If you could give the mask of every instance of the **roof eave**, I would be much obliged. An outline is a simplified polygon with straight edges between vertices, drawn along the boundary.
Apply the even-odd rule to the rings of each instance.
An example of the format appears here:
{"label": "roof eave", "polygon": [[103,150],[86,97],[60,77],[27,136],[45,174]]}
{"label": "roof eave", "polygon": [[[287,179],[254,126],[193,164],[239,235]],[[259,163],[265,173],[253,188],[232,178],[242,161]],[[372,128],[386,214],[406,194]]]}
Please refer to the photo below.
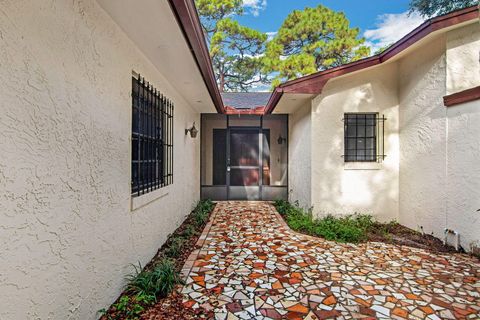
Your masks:
{"label": "roof eave", "polygon": [[283,88],[280,86],[279,86],[275,88],[271,95],[267,104],[265,108],[265,114],[269,114],[273,112],[273,110],[280,100],[283,95]]}
{"label": "roof eave", "polygon": [[[479,18],[479,6],[473,6],[464,9],[452,12],[448,14],[430,19],[425,22],[398,41],[388,49],[382,53],[344,65],[322,71],[286,82],[278,86],[274,91],[266,107],[266,113],[272,113],[284,93],[299,93],[320,94],[324,86],[331,79],[343,75],[384,63],[427,36],[431,33],[442,29]],[[282,93],[280,96],[273,97],[278,92]]]}
{"label": "roof eave", "polygon": [[475,87],[471,88],[445,96],[444,97],[444,104],[446,107],[450,107],[470,102],[475,101],[480,99],[480,86]]}
{"label": "roof eave", "polygon": [[192,54],[195,60],[216,109],[220,113],[225,113],[225,109],[223,103],[216,81],[208,48],[203,32],[200,20],[193,0],[168,0],[171,8],[182,31]]}

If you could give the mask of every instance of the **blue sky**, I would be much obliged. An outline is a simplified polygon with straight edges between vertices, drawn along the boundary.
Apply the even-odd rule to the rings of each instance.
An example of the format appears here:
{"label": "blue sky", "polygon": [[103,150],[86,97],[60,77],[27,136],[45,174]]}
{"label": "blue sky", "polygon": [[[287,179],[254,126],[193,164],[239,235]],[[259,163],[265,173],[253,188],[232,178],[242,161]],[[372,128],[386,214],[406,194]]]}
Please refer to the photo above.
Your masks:
{"label": "blue sky", "polygon": [[283,21],[289,13],[295,9],[303,9],[306,7],[314,7],[321,4],[335,10],[344,12],[349,19],[352,27],[359,27],[361,30],[361,35],[367,37],[367,44],[371,46],[373,51],[378,48],[396,41],[417,26],[423,21],[418,15],[407,15],[409,0],[366,0],[362,1],[358,0],[244,0],[244,4],[247,14],[238,18],[241,23],[264,32],[275,32],[281,25]]}

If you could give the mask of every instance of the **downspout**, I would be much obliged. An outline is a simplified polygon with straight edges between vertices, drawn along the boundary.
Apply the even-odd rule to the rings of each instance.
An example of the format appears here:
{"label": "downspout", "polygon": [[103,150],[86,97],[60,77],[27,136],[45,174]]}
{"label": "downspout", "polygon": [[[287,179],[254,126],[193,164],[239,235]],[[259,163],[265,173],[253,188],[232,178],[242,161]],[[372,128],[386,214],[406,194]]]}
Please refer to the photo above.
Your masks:
{"label": "downspout", "polygon": [[[448,213],[449,203],[448,194],[449,178],[448,173],[449,175],[449,164],[448,157],[449,153],[448,151],[449,129],[448,108],[444,105],[445,113],[445,187],[444,191],[445,201],[445,215],[444,240],[444,244],[448,243],[447,242],[448,232]],[[445,43],[446,48],[445,53],[445,81],[444,85],[445,93],[447,92],[447,75],[448,61],[447,57],[448,53],[447,43]],[[456,250],[458,245],[458,233],[457,236],[457,243]]]}
{"label": "downspout", "polygon": [[448,231],[448,207],[449,209],[448,192],[449,180],[448,175],[449,171],[448,169],[449,165],[448,156],[448,149],[449,129],[448,108],[444,106],[445,110],[445,119],[446,123],[445,134],[445,191],[445,233],[447,229]]}

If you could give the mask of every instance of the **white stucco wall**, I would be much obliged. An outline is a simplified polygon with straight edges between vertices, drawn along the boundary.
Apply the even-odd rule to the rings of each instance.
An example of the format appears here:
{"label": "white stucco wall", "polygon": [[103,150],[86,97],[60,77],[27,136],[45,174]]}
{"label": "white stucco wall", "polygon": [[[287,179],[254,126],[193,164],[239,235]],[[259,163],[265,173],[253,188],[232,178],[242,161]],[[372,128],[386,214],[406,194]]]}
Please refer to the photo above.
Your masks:
{"label": "white stucco wall", "polygon": [[[392,63],[375,68],[358,74],[332,80],[325,86],[322,93],[313,100],[312,119],[312,204],[316,215],[337,214],[368,213],[383,221],[398,219],[398,178],[399,162],[398,111],[396,65]],[[344,150],[344,114],[350,112],[376,112],[386,117],[385,126],[385,152],[387,156],[382,163],[345,163],[343,158]]]}
{"label": "white stucco wall", "polygon": [[[447,120],[447,166],[446,189],[447,198],[446,207],[446,227],[458,231],[460,235],[460,243],[463,248],[470,251],[474,250],[478,253],[480,249],[480,212],[476,211],[480,208],[480,167],[479,163],[480,155],[480,100],[446,108]],[[446,88],[447,94],[454,93],[480,85],[480,26],[477,22],[468,26],[450,31],[447,35],[446,52]]]}
{"label": "white stucco wall", "polygon": [[443,96],[470,88],[480,84],[480,70],[478,56],[480,34],[478,23],[456,29],[420,48],[400,62],[400,83],[399,90],[400,98],[401,140],[400,195],[400,222],[416,230],[422,230],[443,239],[445,228],[453,229],[460,233],[460,244],[464,249],[469,250],[480,241],[480,216],[476,210],[480,208],[480,199],[478,155],[480,151],[480,133],[477,123],[480,111],[478,101],[448,108],[443,105]]}
{"label": "white stucco wall", "polygon": [[287,123],[286,119],[278,117],[274,115],[264,117],[263,122],[263,127],[270,130],[270,184],[272,186],[285,186],[288,184],[287,177],[288,156],[287,152],[288,148],[286,143],[278,144],[277,140],[280,136],[288,140],[287,133]]}
{"label": "white stucco wall", "polygon": [[[128,265],[140,261],[143,265],[153,256],[169,234],[181,223],[199,197],[199,139],[185,138],[184,129],[195,121],[199,122],[199,116],[142,54],[94,1],[2,1],[0,13],[0,89],[2,96],[0,103],[0,150],[0,208],[1,224],[0,241],[2,248],[0,255],[0,319],[95,319],[97,309],[106,307],[116,299],[124,284],[124,275],[132,270]],[[175,103],[174,146],[174,184],[156,193],[151,202],[132,212],[130,195],[131,71],[138,71]]]}
{"label": "white stucco wall", "polygon": [[[202,179],[201,183],[208,186],[213,185],[213,129],[227,129],[227,120],[225,116],[221,115],[208,115],[209,118],[203,120],[201,129],[202,141],[202,153],[203,163],[201,167],[202,173]],[[212,116],[216,118],[212,120]]]}
{"label": "white stucco wall", "polygon": [[289,187],[289,201],[293,202],[298,201],[301,207],[310,208],[312,204],[311,199],[312,182],[311,178],[311,129],[311,104],[307,103],[295,112],[289,115],[289,137],[288,141],[289,145],[288,152],[289,179],[288,183]]}
{"label": "white stucco wall", "polygon": [[[447,148],[448,152],[447,163],[447,182],[446,189],[447,197],[446,210],[447,214],[446,219],[446,227],[460,232],[460,243],[464,249],[471,251],[476,250],[478,254],[480,247],[480,212],[476,211],[480,209],[480,166],[479,164],[480,154],[480,106],[480,100],[475,101],[447,108],[448,122],[448,135]],[[450,238],[452,244],[454,239]]]}
{"label": "white stucco wall", "polygon": [[443,36],[436,40],[428,43],[418,49],[412,54],[404,58],[399,65],[400,137],[400,222],[405,225],[416,230],[432,233],[439,238],[442,234],[445,226],[446,208],[446,109],[442,102],[445,94],[446,69],[445,56],[445,40]]}
{"label": "white stucco wall", "polygon": [[467,26],[455,29],[447,33],[446,40],[446,58],[447,62],[446,75],[446,93],[451,94],[480,85],[480,25],[478,21]]}

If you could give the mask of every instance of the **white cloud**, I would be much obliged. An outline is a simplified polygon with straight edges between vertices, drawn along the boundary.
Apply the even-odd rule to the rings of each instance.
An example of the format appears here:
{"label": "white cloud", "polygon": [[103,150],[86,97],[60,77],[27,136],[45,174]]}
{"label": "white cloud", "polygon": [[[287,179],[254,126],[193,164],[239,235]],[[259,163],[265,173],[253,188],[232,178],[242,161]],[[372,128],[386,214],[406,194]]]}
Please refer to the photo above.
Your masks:
{"label": "white cloud", "polygon": [[243,6],[248,9],[249,12],[255,16],[255,17],[259,15],[261,11],[265,9],[267,5],[267,0],[243,0]]}
{"label": "white cloud", "polygon": [[275,32],[266,32],[267,37],[267,41],[271,41],[276,35],[279,32],[273,31]]}
{"label": "white cloud", "polygon": [[393,43],[399,40],[415,28],[419,26],[425,20],[417,13],[408,14],[408,12],[397,14],[383,14],[377,17],[376,28],[367,30],[363,34],[366,39],[366,45],[371,47],[373,53],[380,48]]}

